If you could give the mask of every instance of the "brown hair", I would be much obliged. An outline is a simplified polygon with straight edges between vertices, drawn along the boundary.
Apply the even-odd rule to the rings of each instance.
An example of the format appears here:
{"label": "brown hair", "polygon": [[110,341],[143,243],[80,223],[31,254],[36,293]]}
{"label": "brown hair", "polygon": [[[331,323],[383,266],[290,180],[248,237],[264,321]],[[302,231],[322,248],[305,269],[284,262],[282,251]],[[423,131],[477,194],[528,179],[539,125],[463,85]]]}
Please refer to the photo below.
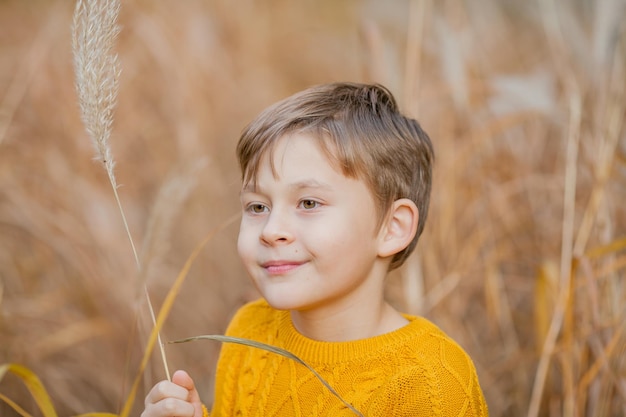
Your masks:
{"label": "brown hair", "polygon": [[408,198],[415,203],[419,211],[419,218],[416,236],[404,250],[394,255],[389,269],[398,268],[413,250],[424,227],[428,211],[432,178],[433,148],[430,140],[417,121],[401,114],[392,93],[381,85],[370,85],[351,83],[333,83],[313,87],[291,96],[267,108],[245,128],[238,143],[237,150],[244,185],[255,181],[260,162],[265,152],[271,152],[278,139],[285,135],[297,132],[308,133],[319,139],[322,148],[347,177],[358,178],[367,182],[377,204],[380,226],[394,201],[401,198]]}

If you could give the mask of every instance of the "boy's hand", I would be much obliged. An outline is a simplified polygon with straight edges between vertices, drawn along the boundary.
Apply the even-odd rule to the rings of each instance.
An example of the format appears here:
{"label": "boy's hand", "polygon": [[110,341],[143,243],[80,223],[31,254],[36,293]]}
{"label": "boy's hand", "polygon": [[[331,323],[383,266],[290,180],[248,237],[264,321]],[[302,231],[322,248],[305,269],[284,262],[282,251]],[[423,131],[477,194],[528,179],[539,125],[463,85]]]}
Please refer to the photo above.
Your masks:
{"label": "boy's hand", "polygon": [[176,371],[172,377],[172,382],[166,381],[162,381],[156,384],[148,394],[145,400],[145,409],[140,417],[202,417],[202,404],[192,378],[184,371]]}

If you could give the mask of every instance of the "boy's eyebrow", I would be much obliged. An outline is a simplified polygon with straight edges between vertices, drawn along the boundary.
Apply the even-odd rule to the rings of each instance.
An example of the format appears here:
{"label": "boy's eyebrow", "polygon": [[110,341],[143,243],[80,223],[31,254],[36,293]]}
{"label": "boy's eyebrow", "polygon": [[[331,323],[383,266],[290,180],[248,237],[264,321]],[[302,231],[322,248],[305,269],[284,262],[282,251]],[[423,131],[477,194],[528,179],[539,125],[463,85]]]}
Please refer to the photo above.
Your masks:
{"label": "boy's eyebrow", "polygon": [[289,185],[290,189],[298,190],[311,188],[322,189],[332,189],[331,185],[323,182],[318,181],[314,179],[305,179],[307,180],[298,181]]}
{"label": "boy's eyebrow", "polygon": [[[311,188],[318,189],[331,189],[332,187],[330,184],[313,179],[307,179],[298,181],[288,185],[288,188],[295,190],[307,189]],[[242,188],[240,194],[247,193],[255,193],[260,191],[260,187],[256,184],[250,182]]]}

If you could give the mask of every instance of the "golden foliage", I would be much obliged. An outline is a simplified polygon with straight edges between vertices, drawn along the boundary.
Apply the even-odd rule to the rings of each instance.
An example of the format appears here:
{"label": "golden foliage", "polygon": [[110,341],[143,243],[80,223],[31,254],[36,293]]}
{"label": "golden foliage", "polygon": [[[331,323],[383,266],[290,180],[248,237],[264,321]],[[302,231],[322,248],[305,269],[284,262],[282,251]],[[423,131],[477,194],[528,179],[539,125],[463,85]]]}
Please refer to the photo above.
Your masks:
{"label": "golden foliage", "polygon": [[[557,415],[578,416],[617,416],[626,414],[626,285],[626,100],[624,2],[562,1],[517,2],[492,0],[478,2],[274,1],[269,3],[190,0],[178,3],[126,0],[120,11],[116,53],[122,66],[114,125],[107,126],[108,144],[118,163],[116,168],[129,226],[142,241],[142,269],[138,273],[108,180],[91,161],[93,151],[85,137],[74,83],[71,50],[72,9],[63,1],[30,2],[0,1],[0,26],[3,31],[0,66],[0,363],[24,365],[23,375],[36,375],[44,382],[58,415],[74,415],[94,410],[136,414],[141,404],[125,402],[142,396],[164,373],[159,359],[143,359],[150,346],[152,328],[141,289],[145,281],[162,315],[161,322],[167,341],[202,334],[220,334],[237,306],[256,296],[235,254],[236,228],[227,221],[238,213],[239,178],[233,152],[240,129],[266,105],[312,84],[336,80],[374,81],[386,84],[433,138],[437,155],[430,217],[414,258],[388,280],[388,297],[399,309],[424,314],[450,333],[473,356],[493,416]],[[192,371],[206,403],[210,404],[217,345],[167,345],[169,363]],[[26,387],[7,375],[0,382],[0,415],[34,414],[39,407]],[[193,251],[211,230],[218,230],[200,252]],[[185,281],[167,298],[184,269]]]}

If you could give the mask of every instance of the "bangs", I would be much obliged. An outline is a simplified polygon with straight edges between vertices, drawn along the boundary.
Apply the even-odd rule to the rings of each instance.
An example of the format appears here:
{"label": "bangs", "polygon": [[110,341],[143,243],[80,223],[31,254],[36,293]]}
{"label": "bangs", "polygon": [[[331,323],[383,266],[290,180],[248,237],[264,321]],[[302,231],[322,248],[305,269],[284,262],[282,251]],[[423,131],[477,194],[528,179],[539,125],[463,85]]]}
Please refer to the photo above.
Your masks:
{"label": "bangs", "polygon": [[277,176],[274,160],[274,152],[277,145],[281,140],[291,140],[295,134],[301,134],[306,135],[314,140],[326,157],[329,162],[337,171],[350,178],[355,178],[359,177],[358,172],[363,170],[358,168],[354,157],[345,144],[346,141],[338,140],[337,132],[331,134],[331,130],[337,130],[326,126],[316,125],[318,126],[293,127],[266,137],[260,141],[248,158],[241,161],[242,181],[242,186],[245,187],[251,185],[256,186],[256,182],[260,166],[264,161],[268,161],[272,175]]}

